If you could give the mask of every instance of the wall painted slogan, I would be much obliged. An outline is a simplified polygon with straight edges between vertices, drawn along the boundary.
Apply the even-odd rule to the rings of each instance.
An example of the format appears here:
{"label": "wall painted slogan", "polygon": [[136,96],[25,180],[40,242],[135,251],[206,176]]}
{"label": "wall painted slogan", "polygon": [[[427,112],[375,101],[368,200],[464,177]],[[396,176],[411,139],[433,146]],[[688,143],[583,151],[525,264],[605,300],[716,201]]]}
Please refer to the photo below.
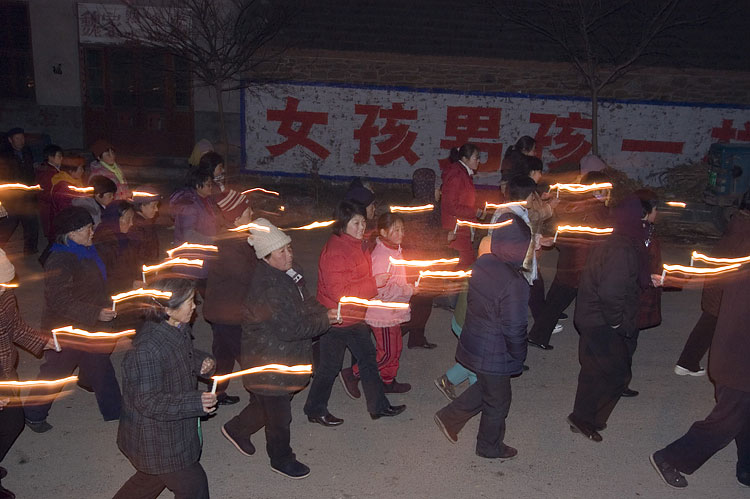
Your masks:
{"label": "wall painted slogan", "polygon": [[[306,175],[316,168],[321,176],[342,177],[363,176],[375,179],[407,181],[417,167],[436,168],[446,159],[451,148],[469,141],[478,144],[483,152],[477,184],[496,184],[499,180],[499,168],[504,151],[522,135],[534,136],[546,167],[553,170],[566,163],[576,163],[591,150],[591,128],[590,104],[586,99],[545,96],[517,96],[513,94],[461,93],[448,91],[342,85],[289,83],[270,85],[245,91],[242,102],[244,169],[249,172],[277,175]],[[600,154],[607,163],[647,182],[657,182],[656,174],[671,166],[701,159],[714,141],[750,142],[750,109],[732,106],[630,101],[603,101],[600,106]]]}

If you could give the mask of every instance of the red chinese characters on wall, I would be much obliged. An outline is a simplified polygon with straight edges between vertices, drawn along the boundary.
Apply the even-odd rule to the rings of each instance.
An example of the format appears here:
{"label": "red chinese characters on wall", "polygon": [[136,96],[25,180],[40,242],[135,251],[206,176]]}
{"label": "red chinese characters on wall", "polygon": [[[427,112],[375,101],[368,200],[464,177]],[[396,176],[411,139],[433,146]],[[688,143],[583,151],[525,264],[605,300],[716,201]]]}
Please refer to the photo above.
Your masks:
{"label": "red chinese characters on wall", "polygon": [[[411,148],[417,137],[417,133],[411,130],[409,125],[401,122],[406,121],[415,121],[418,117],[417,109],[405,109],[403,103],[392,103],[390,109],[375,105],[355,104],[355,115],[365,115],[364,123],[353,133],[354,140],[359,141],[359,148],[354,157],[354,162],[358,164],[367,164],[373,158],[378,166],[390,164],[400,158],[404,158],[410,165],[414,165],[420,158]],[[380,153],[371,154],[373,139],[382,136],[387,137],[374,143]],[[375,123],[379,119],[384,119],[385,123],[380,127]]]}
{"label": "red chinese characters on wall", "polygon": [[[530,122],[540,124],[535,137],[537,151],[546,150],[556,159],[548,164],[553,169],[561,165],[571,163],[578,163],[582,157],[590,153],[592,146],[588,138],[592,129],[592,119],[583,118],[579,112],[570,112],[567,117],[552,114],[530,113]],[[549,133],[554,126],[560,129],[556,134]],[[580,130],[589,131],[585,134],[580,132]]]}
{"label": "red chinese characters on wall", "polygon": [[[445,133],[446,139],[440,140],[440,148],[449,150],[455,147],[459,147],[468,142],[477,144],[483,152],[487,154],[486,162],[480,163],[478,171],[483,172],[493,172],[499,170],[502,156],[502,145],[499,141],[500,137],[501,108],[458,106],[447,106]],[[439,161],[441,167],[449,162],[448,157]]]}
{"label": "red chinese characters on wall", "polygon": [[284,110],[267,109],[267,120],[280,122],[277,133],[287,139],[282,142],[265,148],[275,157],[283,154],[297,146],[304,147],[320,158],[325,159],[330,155],[330,151],[310,138],[309,135],[314,125],[328,125],[328,112],[314,112],[298,110],[300,100],[289,96],[286,100],[286,106]]}
{"label": "red chinese characters on wall", "polygon": [[712,128],[711,137],[720,142],[730,142],[731,140],[744,141],[750,141],[750,122],[744,122],[744,129],[738,129],[733,126],[734,120],[728,119],[723,119],[721,127]]}

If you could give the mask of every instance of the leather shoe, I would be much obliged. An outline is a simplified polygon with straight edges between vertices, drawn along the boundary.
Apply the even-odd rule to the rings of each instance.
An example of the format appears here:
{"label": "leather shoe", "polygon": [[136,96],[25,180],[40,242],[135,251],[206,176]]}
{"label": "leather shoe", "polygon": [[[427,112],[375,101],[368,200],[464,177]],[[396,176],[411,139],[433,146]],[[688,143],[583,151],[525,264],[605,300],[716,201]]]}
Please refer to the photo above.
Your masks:
{"label": "leather shoe", "polygon": [[233,405],[239,402],[241,397],[237,396],[226,395],[223,397],[219,398],[217,402],[219,406],[220,405]]}
{"label": "leather shoe", "polygon": [[620,396],[625,397],[635,397],[639,395],[639,391],[633,390],[629,388],[625,388]]}
{"label": "leather shoe", "polygon": [[571,432],[582,434],[592,441],[596,442],[600,442],[603,440],[600,434],[590,425],[580,420],[571,414],[568,416],[567,420],[570,425]]}
{"label": "leather shoe", "polygon": [[344,420],[336,417],[329,413],[325,414],[327,415],[321,416],[308,416],[308,421],[319,424],[326,427],[332,427],[340,425],[344,422]]}
{"label": "leather shoe", "polygon": [[392,405],[387,408],[375,414],[371,413],[371,419],[376,420],[382,417],[392,417],[401,414],[406,409],[406,405],[391,406]]}
{"label": "leather shoe", "polygon": [[534,347],[544,350],[553,350],[554,348],[552,345],[548,344],[538,343],[531,340],[527,340],[528,344]]}

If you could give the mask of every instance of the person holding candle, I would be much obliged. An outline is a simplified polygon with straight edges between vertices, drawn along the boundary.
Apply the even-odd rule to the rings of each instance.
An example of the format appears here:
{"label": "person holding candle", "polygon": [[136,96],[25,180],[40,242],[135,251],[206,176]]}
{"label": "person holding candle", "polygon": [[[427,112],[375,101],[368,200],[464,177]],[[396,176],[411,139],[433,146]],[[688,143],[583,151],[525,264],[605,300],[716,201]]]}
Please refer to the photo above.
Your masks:
{"label": "person holding candle", "polygon": [[568,417],[571,430],[597,442],[603,441],[599,431],[606,428],[607,420],[632,378],[631,364],[638,328],[639,299],[642,291],[652,285],[646,241],[648,234],[642,219],[643,208],[639,197],[632,195],[622,201],[614,210],[614,231],[590,252],[582,275],[575,308],[575,325],[580,335],[579,346],[580,369],[573,411]]}
{"label": "person holding candle", "polygon": [[[16,370],[18,355],[16,345],[20,346],[36,356],[41,356],[44,350],[53,348],[53,342],[50,334],[30,327],[21,317],[13,290],[0,286],[0,381],[18,381],[18,376]],[[0,464],[24,428],[24,415],[17,389],[0,389]],[[15,277],[15,269],[3,250],[0,250],[0,284],[9,284]],[[0,498],[10,498],[15,497],[10,491],[2,486],[1,482],[6,473],[6,469],[0,466]]]}
{"label": "person holding candle", "polygon": [[459,147],[451,149],[448,163],[441,166],[442,192],[440,204],[442,228],[449,231],[447,236],[450,247],[457,251],[460,259],[458,269],[468,269],[474,261],[475,257],[472,241],[472,232],[470,228],[456,225],[457,220],[473,221],[477,218],[476,201],[476,193],[472,178],[478,169],[480,160],[480,150],[475,144],[467,143]]}
{"label": "person holding candle", "polygon": [[137,189],[138,194],[134,194],[133,201],[135,212],[133,224],[130,233],[133,241],[136,244],[139,264],[152,265],[161,261],[162,257],[157,227],[157,222],[161,197],[153,187],[145,186]]}
{"label": "person holding candle", "polygon": [[[312,338],[322,335],[337,321],[337,308],[327,309],[308,293],[301,268],[294,264],[290,237],[262,217],[254,222],[269,230],[250,229],[250,241],[259,260],[253,272],[249,293],[245,293],[244,307],[248,312],[242,322],[242,349],[241,366],[243,370],[269,364],[306,365],[312,362]],[[310,379],[308,374],[264,372],[243,376],[242,380],[246,389],[251,393],[251,401],[245,409],[222,427],[222,434],[244,455],[252,455],[255,450],[250,437],[264,427],[266,438],[266,447],[272,470],[290,478],[300,479],[309,475],[311,469],[298,461],[290,446],[291,400],[293,395],[303,389]]]}
{"label": "person holding candle", "polygon": [[466,316],[456,352],[456,360],[476,374],[477,382],[468,387],[463,393],[435,414],[434,421],[451,443],[458,442],[458,434],[470,419],[481,412],[481,416],[475,450],[478,456],[490,459],[511,459],[517,455],[518,450],[505,444],[505,423],[511,404],[511,377],[521,375],[527,352],[526,336],[529,284],[522,274],[522,266],[531,238],[531,232],[522,219],[512,212],[501,215],[499,221],[512,220],[511,224],[494,230],[489,253],[482,256],[475,262],[469,284]]}
{"label": "person holding candle", "polygon": [[[363,307],[345,305],[342,323],[333,326],[320,340],[320,364],[315,374],[305,406],[304,411],[310,421],[329,427],[339,424],[343,421],[331,415],[327,408],[333,384],[340,370],[345,389],[350,396],[359,394],[356,382],[347,384],[352,378],[347,378],[341,369],[345,350],[349,349],[357,360],[368,410],[373,419],[398,415],[406,409],[406,405],[392,406],[384,394],[384,387],[377,368],[375,348],[370,338],[371,330],[363,321],[366,311]],[[363,247],[363,238],[366,224],[364,207],[348,202],[340,202],[334,213],[333,232],[323,249],[319,258],[317,299],[326,309],[337,308],[343,295],[369,299],[376,295],[378,287],[384,286],[390,277],[387,273],[373,276],[369,254]],[[348,374],[352,376],[351,370],[347,369]]]}
{"label": "person holding candle", "polygon": [[111,295],[133,289],[135,281],[139,280],[141,272],[136,245],[129,236],[129,232],[133,225],[135,213],[132,203],[122,200],[116,200],[108,205],[102,215],[102,222],[95,230],[93,240],[95,248],[105,265],[107,273],[107,293]]}
{"label": "person holding candle", "polygon": [[[376,240],[376,244],[371,254],[372,270],[374,275],[386,274],[388,278],[384,285],[378,287],[376,299],[386,302],[408,302],[417,289],[406,282],[406,272],[404,266],[391,266],[389,258],[402,259],[401,244],[404,237],[404,220],[401,215],[388,212],[378,217],[377,228],[379,235]],[[412,388],[409,383],[400,383],[396,380],[402,348],[401,323],[408,321],[410,317],[410,310],[367,308],[365,322],[372,327],[376,342],[376,359],[380,375],[383,381],[385,393],[406,393]],[[359,369],[356,364],[351,371],[354,376],[359,379]]]}
{"label": "person holding candle", "polygon": [[209,495],[207,476],[199,462],[202,443],[200,418],[213,412],[216,407],[216,395],[198,389],[198,376],[209,377],[214,370],[214,359],[208,354],[193,348],[190,322],[195,309],[195,289],[192,281],[180,278],[169,278],[153,282],[151,288],[171,293],[170,298],[152,298],[150,307],[146,309],[145,320],[133,340],[133,348],[126,353],[122,363],[123,381],[123,405],[117,437],[117,445],[137,471],[115,494],[114,499],[155,498],[167,487],[178,498],[207,499]]}
{"label": "person holding candle", "polygon": [[[113,320],[117,314],[112,310],[106,285],[107,275],[105,266],[93,245],[93,220],[85,208],[71,207],[62,211],[55,219],[56,242],[50,249],[50,254],[45,263],[44,284],[44,305],[41,322],[43,329],[51,329],[67,325],[90,331],[101,330],[104,324]],[[90,351],[74,345],[64,346],[62,352],[47,351],[37,379],[56,379],[70,375],[75,368],[79,367],[79,384],[92,390],[95,394],[100,411],[105,421],[117,420],[120,415],[121,402],[120,389],[110,357],[110,352],[104,350]],[[33,431],[43,433],[53,427],[45,420],[59,387],[55,389],[42,388],[31,390],[29,394],[32,402],[24,406],[26,423]],[[37,396],[49,396],[48,402],[36,404]]]}

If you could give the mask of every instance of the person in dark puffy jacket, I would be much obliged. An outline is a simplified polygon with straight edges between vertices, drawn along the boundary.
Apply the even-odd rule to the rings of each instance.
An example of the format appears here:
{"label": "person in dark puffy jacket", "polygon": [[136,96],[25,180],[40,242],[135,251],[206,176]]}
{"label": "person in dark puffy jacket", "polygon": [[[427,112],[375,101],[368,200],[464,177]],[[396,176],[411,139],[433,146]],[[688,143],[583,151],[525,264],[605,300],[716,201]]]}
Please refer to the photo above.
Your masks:
{"label": "person in dark puffy jacket", "polygon": [[462,428],[478,412],[482,413],[477,437],[476,454],[486,458],[511,459],[518,451],[504,443],[505,422],[511,403],[511,377],[521,373],[527,352],[526,336],[529,284],[520,271],[530,242],[530,230],[521,218],[509,212],[498,221],[512,220],[511,224],[493,231],[490,253],[480,257],[474,264],[469,285],[466,317],[455,358],[463,365],[476,373],[478,382],[470,386],[456,399],[435,414],[435,422],[449,440],[455,443]]}

